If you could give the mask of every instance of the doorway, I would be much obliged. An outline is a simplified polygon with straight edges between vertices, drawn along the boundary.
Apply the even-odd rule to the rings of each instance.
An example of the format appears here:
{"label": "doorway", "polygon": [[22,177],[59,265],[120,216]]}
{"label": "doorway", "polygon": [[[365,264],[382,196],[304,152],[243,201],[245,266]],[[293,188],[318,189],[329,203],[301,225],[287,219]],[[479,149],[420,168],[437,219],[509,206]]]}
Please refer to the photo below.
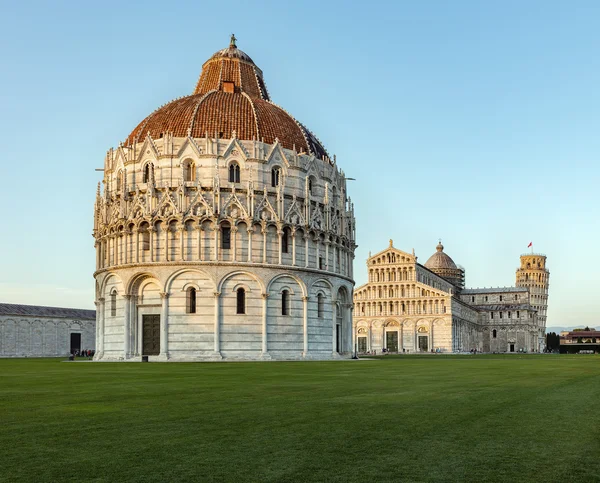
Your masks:
{"label": "doorway", "polygon": [[426,336],[419,336],[418,339],[418,345],[419,351],[423,352],[427,352],[428,350],[428,337]]}
{"label": "doorway", "polygon": [[366,353],[367,351],[367,337],[358,337],[358,352],[361,353]]}
{"label": "doorway", "polygon": [[149,356],[160,355],[160,315],[142,315],[142,331],[143,335],[142,344],[142,355]]}
{"label": "doorway", "polygon": [[336,324],[336,352],[341,353],[341,327],[343,327],[339,324]]}
{"label": "doorway", "polygon": [[510,352],[515,352],[515,346],[514,344],[510,344]]}
{"label": "doorway", "polygon": [[398,352],[398,334],[397,330],[392,332],[386,332],[386,347],[388,352]]}
{"label": "doorway", "polygon": [[81,350],[81,333],[71,333],[70,336],[70,353],[72,354]]}

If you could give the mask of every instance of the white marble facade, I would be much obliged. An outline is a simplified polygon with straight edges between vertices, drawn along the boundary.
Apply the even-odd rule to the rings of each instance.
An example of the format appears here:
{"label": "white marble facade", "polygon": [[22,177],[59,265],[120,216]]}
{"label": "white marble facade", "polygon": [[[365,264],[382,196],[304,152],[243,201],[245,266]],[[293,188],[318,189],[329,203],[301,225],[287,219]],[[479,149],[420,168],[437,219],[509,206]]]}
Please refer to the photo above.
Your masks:
{"label": "white marble facade", "polygon": [[[99,184],[95,206],[97,340],[96,360],[183,360],[329,359],[350,356],[353,346],[351,320],[355,226],[353,205],[347,195],[345,175],[312,134],[267,98],[261,73],[247,55],[237,49],[232,38],[232,45],[206,62],[197,89],[201,89],[205,77],[213,79],[216,87],[206,94],[200,92],[180,102],[194,102],[195,107],[174,115],[178,100],[148,117],[157,135],[150,136],[150,130],[107,152],[102,190]],[[204,104],[214,97],[242,131],[227,133],[228,124],[213,135],[193,136],[199,122],[221,123]],[[235,117],[242,116],[229,105],[252,101],[257,127],[275,137],[268,143],[262,135],[242,138],[240,132],[251,132],[255,125]],[[181,116],[190,115],[187,137],[166,130]],[[211,77],[210,69],[221,69],[227,63],[227,72],[238,72],[231,82],[217,81],[223,73]],[[259,84],[249,87],[244,69],[251,69]],[[305,146],[299,146],[289,136],[292,129]]]}

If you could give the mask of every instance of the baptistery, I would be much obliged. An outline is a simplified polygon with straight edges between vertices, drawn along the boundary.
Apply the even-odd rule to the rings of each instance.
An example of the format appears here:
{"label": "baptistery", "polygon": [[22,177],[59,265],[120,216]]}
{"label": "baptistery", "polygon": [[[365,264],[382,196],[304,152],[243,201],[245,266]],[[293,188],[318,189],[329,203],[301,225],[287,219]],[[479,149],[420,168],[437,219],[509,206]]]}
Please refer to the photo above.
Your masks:
{"label": "baptistery", "polygon": [[346,189],[346,178],[317,137],[305,126],[271,100],[261,70],[247,54],[238,49],[233,35],[229,47],[217,52],[205,62],[193,93],[165,104],[143,119],[117,148],[110,149],[105,157],[103,182],[98,184],[94,213],[94,235],[96,252],[97,360],[329,359],[350,356],[354,347],[351,310],[353,285],[352,263],[356,246],[354,209]]}

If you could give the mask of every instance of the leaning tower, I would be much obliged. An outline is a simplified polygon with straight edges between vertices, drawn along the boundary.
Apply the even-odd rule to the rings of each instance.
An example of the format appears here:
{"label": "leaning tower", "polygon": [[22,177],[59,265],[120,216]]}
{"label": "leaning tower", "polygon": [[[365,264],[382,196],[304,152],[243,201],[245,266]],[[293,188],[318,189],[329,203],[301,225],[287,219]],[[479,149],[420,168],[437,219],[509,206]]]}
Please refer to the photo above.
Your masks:
{"label": "leaning tower", "polygon": [[520,259],[521,263],[516,272],[516,287],[527,287],[530,294],[530,303],[537,311],[538,325],[540,332],[540,336],[543,340],[545,332],[546,326],[549,280],[549,271],[546,267],[546,256],[541,254],[531,254],[521,255]]}

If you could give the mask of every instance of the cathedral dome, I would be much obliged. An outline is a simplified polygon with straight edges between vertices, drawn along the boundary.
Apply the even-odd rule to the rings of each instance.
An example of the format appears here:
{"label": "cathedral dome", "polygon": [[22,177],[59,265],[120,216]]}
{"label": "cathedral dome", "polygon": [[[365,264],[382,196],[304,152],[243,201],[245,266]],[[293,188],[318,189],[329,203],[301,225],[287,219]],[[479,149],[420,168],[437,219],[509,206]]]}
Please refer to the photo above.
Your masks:
{"label": "cathedral dome", "polygon": [[436,251],[427,261],[424,265],[427,268],[431,270],[440,269],[457,269],[456,265],[450,256],[443,252],[444,248],[440,241],[436,247]]}
{"label": "cathedral dome", "polygon": [[329,158],[326,150],[317,138],[304,126],[283,109],[271,102],[261,71],[247,54],[238,49],[232,36],[230,46],[217,52],[203,64],[202,71],[193,94],[173,101],[157,109],[143,120],[131,133],[125,141],[126,147],[141,141],[149,134],[154,139],[162,137],[166,133],[171,133],[176,137],[185,137],[190,136],[195,138],[216,137],[228,139],[235,137],[241,140],[258,140],[272,145],[277,138],[284,148],[291,149],[310,154],[322,159]]}

